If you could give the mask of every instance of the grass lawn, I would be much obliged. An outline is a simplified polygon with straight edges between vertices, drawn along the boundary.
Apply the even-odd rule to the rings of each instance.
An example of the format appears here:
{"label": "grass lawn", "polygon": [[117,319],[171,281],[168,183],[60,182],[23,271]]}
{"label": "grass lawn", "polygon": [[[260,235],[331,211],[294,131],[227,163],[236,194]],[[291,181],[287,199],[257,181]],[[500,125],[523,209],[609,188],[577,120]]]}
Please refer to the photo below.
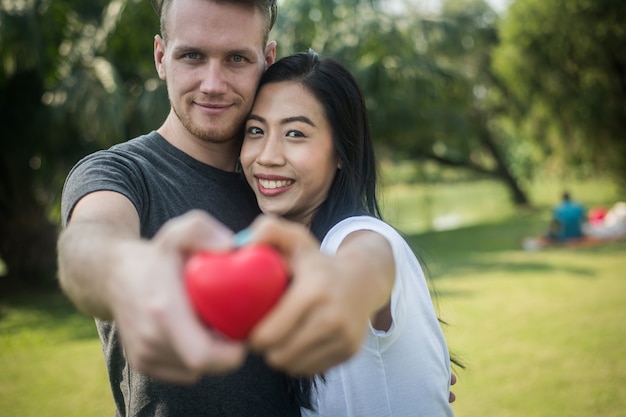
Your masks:
{"label": "grass lawn", "polygon": [[99,342],[93,320],[78,313],[61,294],[32,294],[27,296],[16,296],[0,299],[0,389],[0,414],[4,416],[36,417],[47,416],[81,417],[114,416],[114,411],[110,393],[107,386],[107,378]]}
{"label": "grass lawn", "polygon": [[448,245],[454,251],[459,239],[468,243],[471,236],[476,238],[476,248],[449,258],[436,255],[427,256],[435,281],[440,316],[449,323],[445,330],[451,350],[465,362],[466,370],[457,371],[460,381],[454,389],[458,399],[454,406],[457,417],[506,416],[543,417],[566,416],[587,417],[596,416],[611,417],[626,416],[626,361],[623,348],[626,338],[626,243],[616,243],[601,247],[573,249],[558,248],[537,252],[525,252],[505,244],[506,239],[493,238],[497,245],[482,241],[498,230],[507,230],[501,226],[490,228],[472,228],[471,232],[455,231],[416,237],[417,244],[432,248],[440,248],[443,255]]}
{"label": "grass lawn", "polygon": [[[611,417],[626,416],[626,361],[623,344],[626,340],[626,242],[588,248],[556,248],[535,252],[522,252],[520,244],[523,237],[540,233],[544,230],[549,214],[548,208],[558,200],[560,186],[538,188],[532,194],[540,209],[518,214],[509,206],[501,188],[493,184],[483,184],[448,186],[444,189],[417,187],[400,191],[400,186],[390,191],[387,200],[388,219],[397,224],[426,263],[434,278],[439,314],[450,324],[445,329],[451,350],[465,362],[467,370],[457,370],[460,382],[453,388],[458,398],[454,406],[457,417]],[[25,417],[36,416],[113,416],[113,408],[99,344],[92,320],[77,313],[60,294],[33,294],[0,299],[0,415]],[[582,184],[570,189],[587,206],[612,203],[616,198],[611,186]],[[433,223],[417,220],[429,207],[438,215],[461,218],[461,228],[433,232]]]}

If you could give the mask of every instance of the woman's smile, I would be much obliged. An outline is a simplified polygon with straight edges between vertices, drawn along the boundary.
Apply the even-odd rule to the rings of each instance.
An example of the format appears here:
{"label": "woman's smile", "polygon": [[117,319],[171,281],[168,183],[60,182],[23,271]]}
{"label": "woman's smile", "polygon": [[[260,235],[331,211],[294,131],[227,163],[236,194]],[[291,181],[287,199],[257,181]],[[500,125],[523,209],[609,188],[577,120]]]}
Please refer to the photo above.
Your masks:
{"label": "woman's smile", "polygon": [[291,179],[281,178],[276,178],[264,177],[256,175],[258,187],[260,192],[266,195],[274,195],[280,192],[281,193],[294,183],[295,181]]}

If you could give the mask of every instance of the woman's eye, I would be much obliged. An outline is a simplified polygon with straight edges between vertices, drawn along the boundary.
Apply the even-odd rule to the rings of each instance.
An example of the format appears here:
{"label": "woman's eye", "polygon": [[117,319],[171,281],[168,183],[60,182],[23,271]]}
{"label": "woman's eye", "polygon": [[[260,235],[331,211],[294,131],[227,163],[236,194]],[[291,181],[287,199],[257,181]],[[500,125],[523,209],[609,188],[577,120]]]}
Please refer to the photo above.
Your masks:
{"label": "woman's eye", "polygon": [[247,129],[246,133],[250,135],[259,135],[263,134],[263,132],[261,128],[254,126],[252,126]]}
{"label": "woman's eye", "polygon": [[301,132],[297,130],[289,130],[286,135],[286,136],[291,137],[304,137],[305,135]]}

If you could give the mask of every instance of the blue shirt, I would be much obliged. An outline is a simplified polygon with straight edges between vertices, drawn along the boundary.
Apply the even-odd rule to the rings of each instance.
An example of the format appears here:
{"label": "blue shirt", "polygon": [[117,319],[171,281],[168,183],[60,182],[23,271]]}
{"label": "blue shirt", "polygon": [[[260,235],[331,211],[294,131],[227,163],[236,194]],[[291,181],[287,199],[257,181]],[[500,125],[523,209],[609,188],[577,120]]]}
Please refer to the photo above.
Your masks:
{"label": "blue shirt", "polygon": [[555,235],[558,239],[566,239],[582,237],[583,235],[581,227],[585,218],[585,210],[580,204],[566,200],[554,209],[553,214],[554,218],[559,224],[559,228]]}

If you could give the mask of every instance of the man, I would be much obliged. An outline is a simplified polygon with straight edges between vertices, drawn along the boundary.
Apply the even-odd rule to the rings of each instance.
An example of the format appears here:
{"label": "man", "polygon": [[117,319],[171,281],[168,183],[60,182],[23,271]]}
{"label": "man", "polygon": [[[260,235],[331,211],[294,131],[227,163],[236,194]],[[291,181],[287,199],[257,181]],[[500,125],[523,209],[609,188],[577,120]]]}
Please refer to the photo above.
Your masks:
{"label": "man", "polygon": [[196,318],[183,291],[180,269],[187,255],[202,248],[225,249],[232,243],[232,232],[196,208],[207,211],[235,232],[248,225],[259,212],[253,195],[235,169],[241,145],[237,134],[251,106],[259,78],[275,58],[275,42],[266,42],[275,18],[276,4],[272,1],[165,0],[161,6],[161,35],[154,38],[154,58],[158,74],[167,84],[171,110],[163,125],[156,131],[80,160],[68,177],[63,196],[63,221],[68,225],[59,240],[59,279],[64,290],[82,311],[96,317],[118,416],[190,416],[213,415],[262,416],[299,416],[299,405],[285,396],[285,376],[265,365],[261,359],[247,355],[243,344],[226,341],[207,330]]}

